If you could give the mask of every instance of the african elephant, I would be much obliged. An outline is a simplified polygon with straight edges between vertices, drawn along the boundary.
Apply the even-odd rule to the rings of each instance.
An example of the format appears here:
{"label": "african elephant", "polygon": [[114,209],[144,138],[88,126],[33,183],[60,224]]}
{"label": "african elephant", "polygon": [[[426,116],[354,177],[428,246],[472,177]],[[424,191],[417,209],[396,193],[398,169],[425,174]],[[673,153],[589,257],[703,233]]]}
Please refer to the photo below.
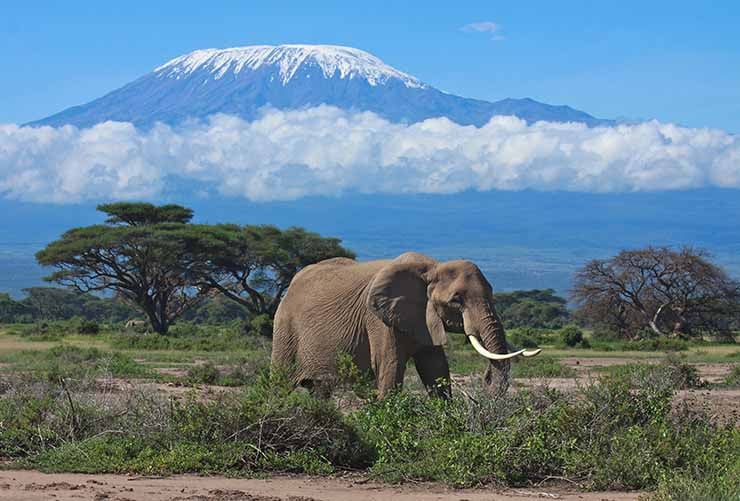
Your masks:
{"label": "african elephant", "polygon": [[536,355],[540,351],[508,353],[503,325],[494,308],[492,288],[478,267],[471,262],[462,260],[439,262],[419,253],[405,253],[395,259],[361,262],[346,258],[334,258],[306,267],[294,277],[277,311],[274,323],[272,367],[289,371],[295,383],[312,389],[326,388],[336,376],[338,355],[348,353],[360,370],[372,372],[380,397],[402,384],[407,361],[412,358],[422,382],[431,393],[447,398],[450,394],[449,384],[438,381],[449,381],[449,367],[443,347],[447,340],[446,331],[464,332],[477,352],[490,360],[485,375],[486,386],[494,395],[507,390],[511,357]]}

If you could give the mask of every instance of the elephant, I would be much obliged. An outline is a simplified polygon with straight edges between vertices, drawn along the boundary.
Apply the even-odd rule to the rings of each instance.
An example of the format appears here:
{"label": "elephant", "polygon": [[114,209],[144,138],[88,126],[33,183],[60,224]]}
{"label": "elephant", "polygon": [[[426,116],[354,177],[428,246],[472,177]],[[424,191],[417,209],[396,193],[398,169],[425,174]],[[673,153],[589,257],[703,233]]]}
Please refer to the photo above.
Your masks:
{"label": "elephant", "polygon": [[464,332],[475,350],[490,361],[484,374],[485,387],[494,395],[500,395],[508,389],[510,360],[518,356],[530,357],[538,354],[541,350],[509,352],[502,322],[495,309],[492,287],[478,267],[470,261],[460,260],[440,262],[420,253],[407,252],[394,259],[361,262],[346,258],[333,258],[305,267],[292,280],[275,315],[271,361],[272,369],[287,372],[293,383],[320,394],[330,394],[332,381],[336,379],[338,356],[347,353],[360,370],[372,374],[380,399],[402,385],[408,360],[412,359],[422,382],[430,394],[446,398],[451,396],[449,365],[443,347],[447,341],[447,332]]}

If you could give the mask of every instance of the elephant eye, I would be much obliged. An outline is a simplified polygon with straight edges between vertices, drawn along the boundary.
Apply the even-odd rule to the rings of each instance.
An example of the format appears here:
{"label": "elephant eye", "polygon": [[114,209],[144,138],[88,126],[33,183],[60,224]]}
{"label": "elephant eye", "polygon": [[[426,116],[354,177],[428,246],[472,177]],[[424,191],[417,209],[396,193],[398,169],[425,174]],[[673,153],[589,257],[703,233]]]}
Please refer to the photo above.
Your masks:
{"label": "elephant eye", "polygon": [[455,293],[452,297],[448,302],[449,305],[455,307],[462,307],[464,303],[464,301],[462,297],[459,293]]}

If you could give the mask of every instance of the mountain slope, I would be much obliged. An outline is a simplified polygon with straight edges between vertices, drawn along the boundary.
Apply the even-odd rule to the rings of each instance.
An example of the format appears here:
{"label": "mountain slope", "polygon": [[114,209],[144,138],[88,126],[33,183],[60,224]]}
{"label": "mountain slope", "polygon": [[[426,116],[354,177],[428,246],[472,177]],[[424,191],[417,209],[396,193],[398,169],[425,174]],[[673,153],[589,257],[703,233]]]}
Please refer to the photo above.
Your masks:
{"label": "mountain slope", "polygon": [[465,98],[441,92],[416,78],[387,65],[371,54],[354,48],[317,45],[281,45],[199,50],[171,60],[148,74],[92,102],[71,108],[30,124],[58,126],[68,124],[85,127],[108,120],[127,121],[145,128],[159,121],[170,124],[176,124],[188,118],[201,119],[215,113],[228,113],[252,120],[265,105],[286,110],[326,104],[346,109],[374,112],[394,122],[413,122],[443,116],[463,125],[483,125],[494,115],[515,115],[530,122],[540,120],[581,122],[591,126],[612,123],[566,106],[554,106],[527,99],[508,99],[492,102]]}

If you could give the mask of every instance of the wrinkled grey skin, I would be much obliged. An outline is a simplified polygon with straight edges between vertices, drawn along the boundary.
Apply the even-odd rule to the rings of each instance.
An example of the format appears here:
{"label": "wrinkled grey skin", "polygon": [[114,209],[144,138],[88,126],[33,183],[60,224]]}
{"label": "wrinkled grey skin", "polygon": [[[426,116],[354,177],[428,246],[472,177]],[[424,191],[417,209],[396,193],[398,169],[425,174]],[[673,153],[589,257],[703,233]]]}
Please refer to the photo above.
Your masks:
{"label": "wrinkled grey skin", "polygon": [[[289,371],[295,383],[325,393],[336,375],[339,354],[348,353],[361,371],[372,371],[380,397],[402,385],[407,361],[413,359],[421,380],[431,393],[447,398],[450,394],[449,384],[438,381],[449,381],[449,367],[443,347],[447,339],[445,331],[464,332],[479,338],[485,348],[493,353],[508,354],[504,330],[493,304],[492,288],[477,266],[467,261],[438,262],[422,254],[406,253],[393,260],[359,262],[345,258],[330,259],[305,268],[295,276],[277,311],[274,324],[272,368]],[[491,394],[504,393],[508,387],[510,362],[506,361],[490,361],[484,377]]]}

